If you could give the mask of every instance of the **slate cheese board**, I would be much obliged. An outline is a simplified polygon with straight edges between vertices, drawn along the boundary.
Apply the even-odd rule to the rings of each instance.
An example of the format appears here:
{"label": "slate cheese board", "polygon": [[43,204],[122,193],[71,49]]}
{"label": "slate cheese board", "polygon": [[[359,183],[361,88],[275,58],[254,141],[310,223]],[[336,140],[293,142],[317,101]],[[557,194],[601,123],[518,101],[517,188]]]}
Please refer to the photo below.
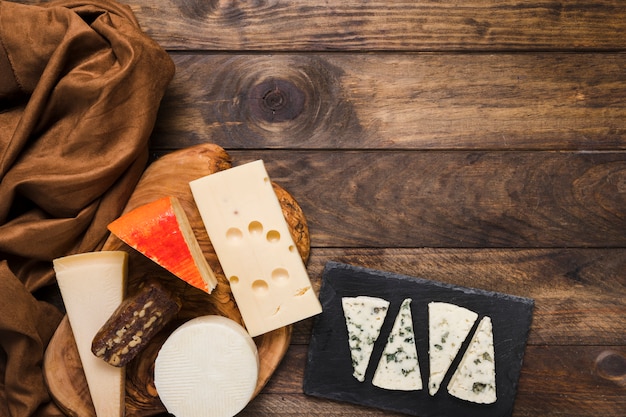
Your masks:
{"label": "slate cheese board", "polygon": [[[323,313],[315,318],[310,342],[303,386],[305,394],[317,397],[357,404],[424,417],[504,417],[512,414],[527,339],[530,328],[534,303],[532,299],[443,283],[424,279],[335,262],[328,262],[324,269],[319,297],[323,307]],[[428,316],[428,302],[445,302],[464,307],[477,313],[479,317],[476,323],[486,315],[492,319],[495,356],[497,400],[492,404],[479,404],[459,399],[447,393],[446,386],[463,355],[476,328],[476,324],[465,341],[445,377],[438,392],[432,396],[428,393],[429,364]],[[412,299],[411,308],[423,388],[415,391],[405,391],[381,389],[372,384],[372,378],[401,304],[407,297]],[[353,374],[346,322],[342,306],[342,297],[368,296],[381,298],[389,301],[389,310],[374,348],[363,382],[359,382]]]}

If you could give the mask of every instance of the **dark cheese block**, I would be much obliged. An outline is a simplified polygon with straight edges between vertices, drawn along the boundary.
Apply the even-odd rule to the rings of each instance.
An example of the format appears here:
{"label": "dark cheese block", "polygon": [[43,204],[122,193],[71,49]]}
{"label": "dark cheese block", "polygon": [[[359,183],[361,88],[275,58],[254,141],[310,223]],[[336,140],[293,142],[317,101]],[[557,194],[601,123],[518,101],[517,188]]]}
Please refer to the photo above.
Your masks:
{"label": "dark cheese block", "polygon": [[[449,417],[501,417],[511,415],[515,398],[527,339],[530,328],[534,303],[531,299],[459,286],[338,263],[330,262],[324,268],[320,297],[324,312],[315,318],[305,371],[304,392],[308,395],[357,404],[424,417],[444,416]],[[428,346],[428,306],[429,302],[445,302],[464,307],[478,314],[478,319],[447,373],[438,392],[432,397],[428,392],[429,365]],[[491,404],[479,404],[459,399],[449,394],[446,388],[464,353],[478,322],[484,315],[492,319],[495,356],[497,400]],[[384,348],[393,323],[402,303],[407,297],[412,299],[411,305],[416,343],[423,386],[422,390],[406,391],[382,389],[372,385],[372,378]],[[390,303],[389,310],[374,348],[363,382],[354,379],[346,324],[342,304],[342,297],[368,296],[382,298]]]}
{"label": "dark cheese block", "polygon": [[172,320],[180,310],[182,305],[179,297],[175,295],[156,280],[148,280],[140,286],[137,292],[123,301],[93,338],[91,351],[94,355],[117,367],[124,366],[140,353],[150,340]]}

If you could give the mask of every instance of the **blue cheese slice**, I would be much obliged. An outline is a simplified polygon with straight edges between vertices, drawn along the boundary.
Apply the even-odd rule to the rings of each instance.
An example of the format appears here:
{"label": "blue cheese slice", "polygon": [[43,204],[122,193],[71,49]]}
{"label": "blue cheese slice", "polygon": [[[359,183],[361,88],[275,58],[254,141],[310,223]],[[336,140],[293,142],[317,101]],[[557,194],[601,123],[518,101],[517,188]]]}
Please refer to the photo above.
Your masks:
{"label": "blue cheese slice", "polygon": [[429,350],[430,364],[429,387],[429,395],[434,395],[438,392],[441,383],[458,353],[462,344],[467,337],[475,322],[478,317],[476,313],[468,309],[453,304],[442,302],[431,302],[428,307],[429,311]]}
{"label": "blue cheese slice", "polygon": [[409,391],[418,390],[422,390],[422,381],[415,338],[411,309],[411,299],[407,298],[403,302],[396,318],[391,332],[388,337],[387,342],[372,381],[372,384],[383,389]]}
{"label": "blue cheese slice", "polygon": [[349,344],[351,355],[353,370],[353,375],[358,381],[363,382],[373,349],[375,343],[378,338],[382,326],[389,307],[389,302],[380,298],[365,296],[359,296],[355,297],[342,297],[342,306],[347,327]]}
{"label": "blue cheese slice", "polygon": [[481,321],[457,369],[453,375],[448,386],[448,392],[452,395],[458,398],[469,401],[482,404],[491,404],[497,401],[496,389],[495,356],[494,352],[493,333],[491,318],[486,316]]}

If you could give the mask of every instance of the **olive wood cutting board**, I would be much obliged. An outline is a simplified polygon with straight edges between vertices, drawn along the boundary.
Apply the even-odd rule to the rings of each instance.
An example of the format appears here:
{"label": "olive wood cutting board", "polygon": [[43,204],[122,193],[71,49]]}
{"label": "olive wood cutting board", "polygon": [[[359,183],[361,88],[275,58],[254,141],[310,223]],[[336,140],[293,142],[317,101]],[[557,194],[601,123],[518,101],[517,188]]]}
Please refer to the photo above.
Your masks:
{"label": "olive wood cutting board", "polygon": [[[131,248],[111,234],[101,250],[123,250],[129,253],[127,294],[132,294],[146,277],[158,277],[162,283],[180,296],[182,300],[182,308],[178,315],[168,326],[155,336],[142,352],[126,366],[126,417],[150,416],[165,412],[154,385],[153,376],[154,361],[161,345],[175,328],[191,318],[203,315],[214,314],[225,316],[243,324],[242,319],[194,202],[188,183],[192,180],[232,167],[230,157],[221,147],[210,144],[202,144],[168,154],[152,163],[144,173],[124,210],[126,212],[164,196],[175,196],[180,200],[208,262],[218,277],[218,285],[210,295],[187,284]],[[54,400],[68,416],[95,417],[95,413],[67,315],[56,331],[46,351],[44,359],[44,376]],[[254,397],[258,394],[270,378],[286,352],[291,338],[291,326],[287,326],[254,338],[260,358],[260,372]],[[274,183],[274,189],[279,199],[296,244],[303,260],[308,261],[310,243],[307,224],[299,205],[287,191]]]}

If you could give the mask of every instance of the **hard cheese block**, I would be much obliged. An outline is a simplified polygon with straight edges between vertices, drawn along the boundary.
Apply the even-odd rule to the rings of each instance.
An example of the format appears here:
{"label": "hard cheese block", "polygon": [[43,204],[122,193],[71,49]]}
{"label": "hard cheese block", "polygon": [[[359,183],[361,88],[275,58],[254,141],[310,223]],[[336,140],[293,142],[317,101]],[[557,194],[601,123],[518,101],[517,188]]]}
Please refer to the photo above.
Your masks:
{"label": "hard cheese block", "polygon": [[117,219],[108,225],[109,230],[127,244],[170,272],[191,285],[210,294],[217,284],[217,278],[208,264],[190,225],[187,217],[178,199],[170,196],[161,198],[136,208]]}
{"label": "hard cheese block", "polygon": [[94,336],[123,300],[124,296],[127,272],[127,253],[122,251],[106,251],[80,254],[54,259],[53,264],[57,281],[60,289],[86,378],[97,417],[119,417],[124,415],[124,368],[112,366],[92,354],[91,347]]}
{"label": "hard cheese block", "polygon": [[213,174],[190,182],[191,190],[212,244],[225,274],[231,285],[231,289],[248,331],[253,337],[321,313],[321,306],[311,285],[306,268],[297,250],[263,162],[259,160]]}
{"label": "hard cheese block", "polygon": [[243,409],[251,399],[256,386],[259,369],[259,359],[256,345],[244,328],[232,320],[221,316],[208,315],[194,318],[178,328],[170,335],[161,348],[155,361],[154,382],[160,398],[168,412],[178,417],[231,417]]}
{"label": "hard cheese block", "polygon": [[[531,299],[459,286],[333,262],[328,262],[323,273],[320,295],[323,311],[314,321],[304,380],[304,392],[309,395],[426,417],[442,416],[453,417],[496,417],[511,416],[534,305]],[[442,388],[430,396],[428,385],[430,377],[429,352],[429,307],[431,303],[450,304],[476,313],[477,318],[440,382]],[[354,378],[347,328],[342,305],[343,298],[359,296],[374,297],[389,301],[389,309],[372,352],[363,382]],[[397,352],[400,347],[404,353],[414,344],[407,341],[400,342],[400,346],[390,350],[389,339],[396,332],[395,323],[403,315],[402,306],[411,298],[411,317],[422,387],[407,391],[394,384],[374,384],[376,373],[387,372],[378,369],[386,360],[385,354]],[[484,331],[477,333],[478,322],[486,322],[485,317],[489,318],[493,340],[493,356],[495,371],[496,402],[489,403],[492,398],[465,395],[464,390],[475,382],[487,384],[482,376],[480,381],[466,377],[470,366],[489,349],[489,329],[481,327]],[[411,355],[398,357],[404,363],[414,363]],[[433,334],[441,341],[442,336],[448,342],[451,335]],[[460,365],[459,376],[450,382]],[[490,371],[486,366],[482,368],[487,376]],[[411,382],[407,371],[407,388]],[[465,356],[465,367],[460,360]]]}

